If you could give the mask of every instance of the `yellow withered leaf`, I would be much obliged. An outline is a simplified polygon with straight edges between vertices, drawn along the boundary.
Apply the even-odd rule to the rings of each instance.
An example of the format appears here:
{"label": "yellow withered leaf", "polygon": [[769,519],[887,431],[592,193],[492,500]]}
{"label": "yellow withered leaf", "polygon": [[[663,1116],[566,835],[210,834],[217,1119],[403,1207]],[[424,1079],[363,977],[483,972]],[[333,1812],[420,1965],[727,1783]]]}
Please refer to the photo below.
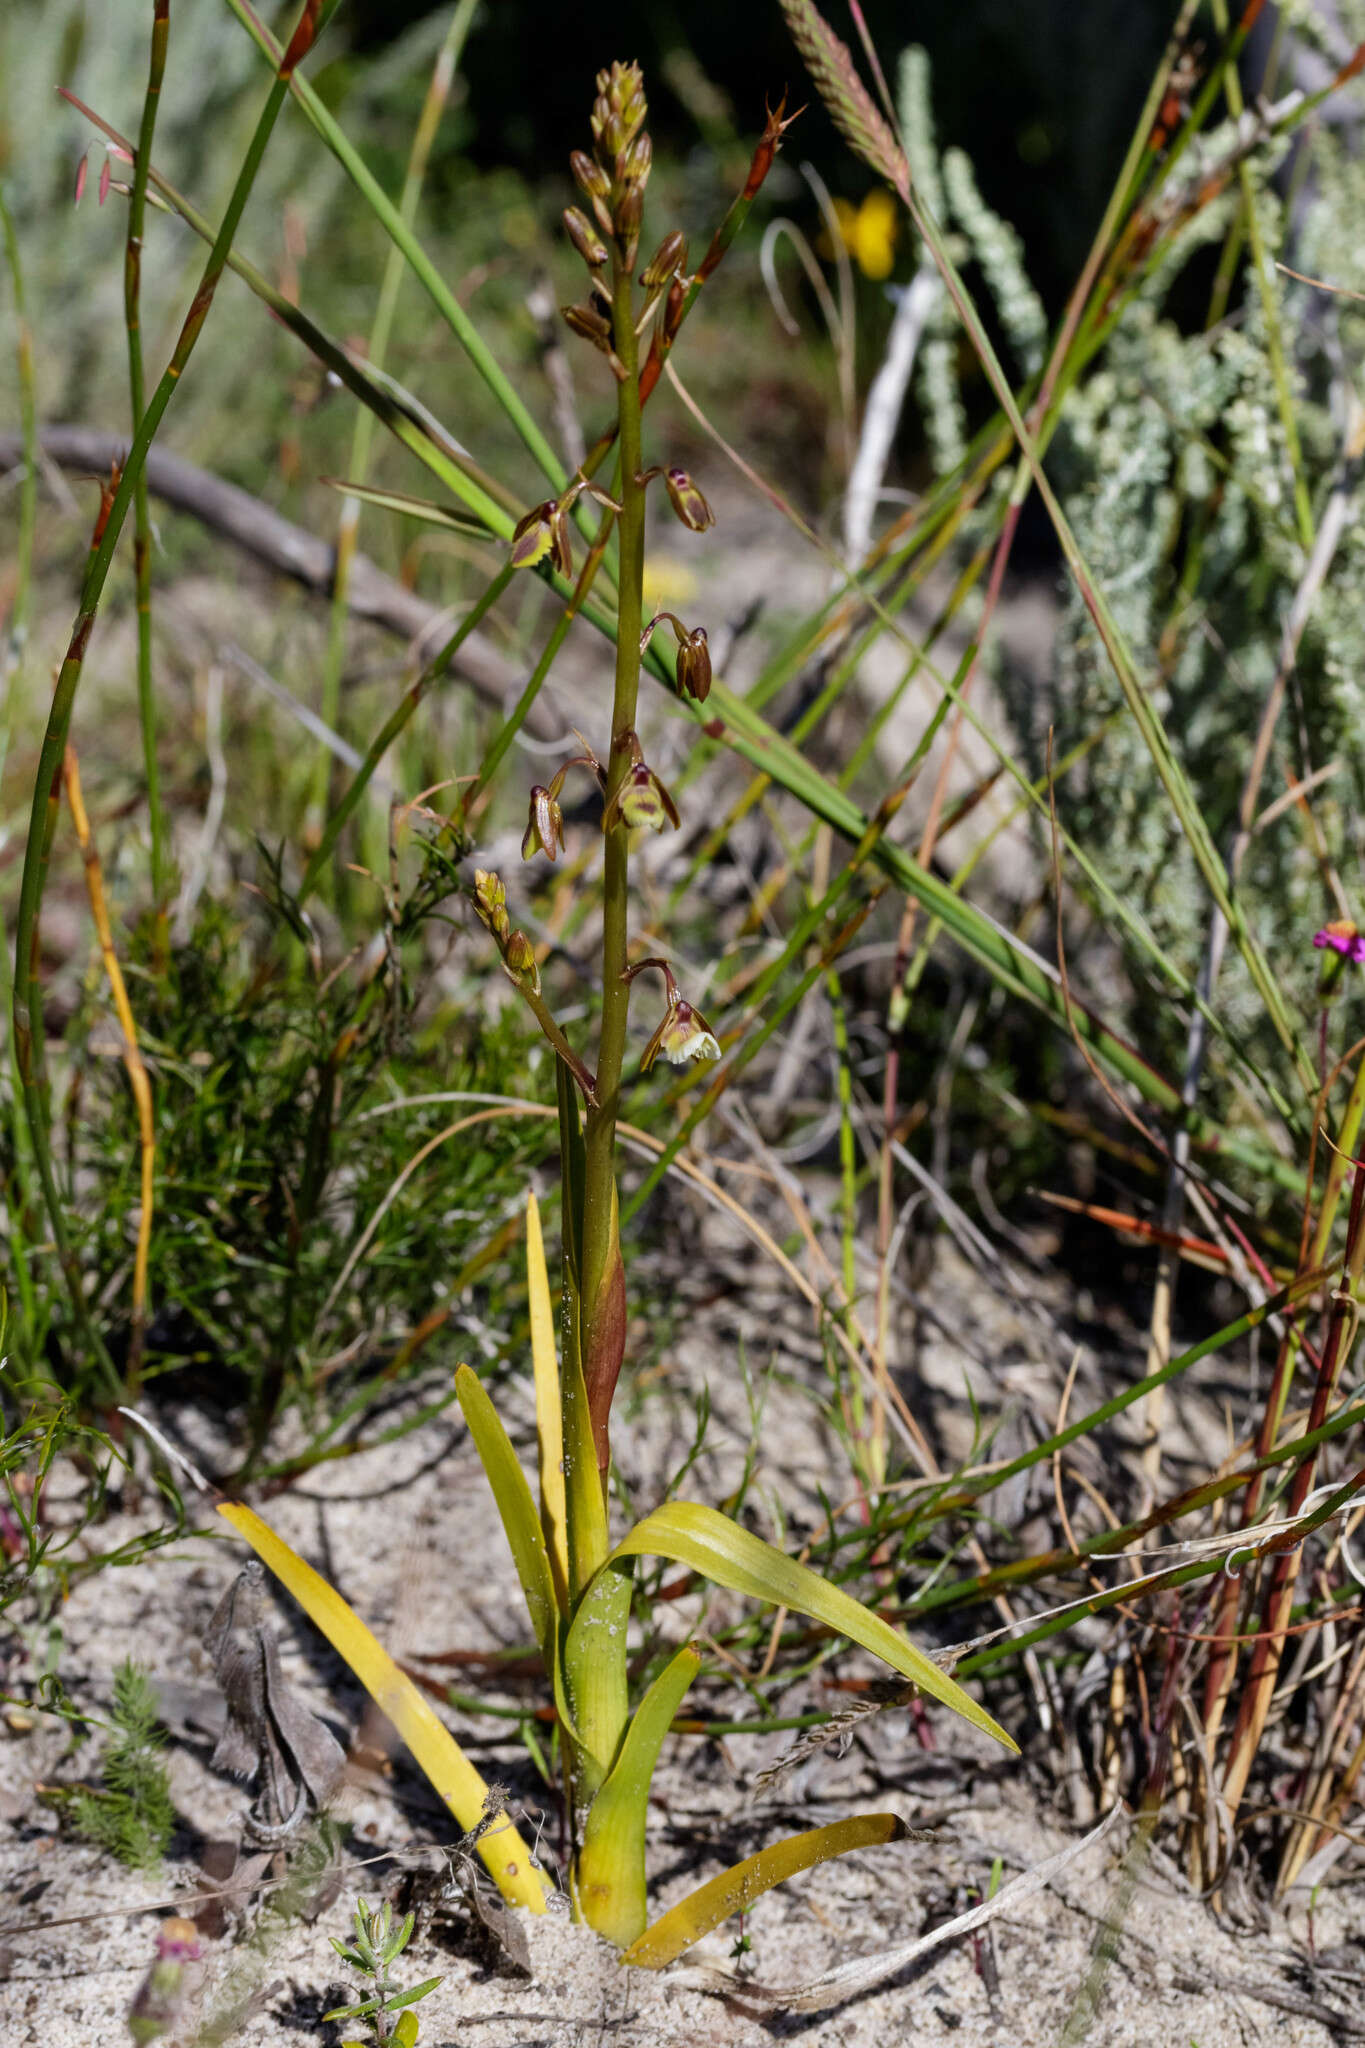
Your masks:
{"label": "yellow withered leaf", "polygon": [[693,1891],[662,1916],[623,1952],[622,1963],[654,1970],[665,1966],[730,1916],[745,1911],[760,1894],[822,1862],[860,1848],[877,1846],[906,1836],[910,1831],[895,1813],[880,1813],[854,1817],[785,1839],[736,1864]]}
{"label": "yellow withered leaf", "polygon": [[[219,1510],[303,1608],[393,1724],[431,1784],[464,1831],[474,1828],[483,1815],[488,1786],[415,1685],[401,1670],[340,1595],[250,1508],[240,1503],[222,1503]],[[490,1829],[478,1843],[478,1853],[505,1899],[539,1914],[546,1911],[547,1879],[532,1864],[530,1852],[511,1823]]]}

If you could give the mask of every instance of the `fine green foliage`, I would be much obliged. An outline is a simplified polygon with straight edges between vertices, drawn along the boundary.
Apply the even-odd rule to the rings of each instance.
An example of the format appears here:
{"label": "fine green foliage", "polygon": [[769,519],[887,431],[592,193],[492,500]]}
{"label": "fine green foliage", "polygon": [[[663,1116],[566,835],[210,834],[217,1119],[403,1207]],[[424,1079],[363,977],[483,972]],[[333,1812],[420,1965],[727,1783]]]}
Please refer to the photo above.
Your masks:
{"label": "fine green foliage", "polygon": [[[389,1901],[373,1909],[361,1898],[355,1909],[353,1938],[348,1943],[332,1938],[332,1947],[347,1965],[373,1982],[373,1992],[352,2005],[336,2008],[323,2015],[324,2024],[364,2020],[375,2044],[394,2043],[396,2048],[412,2048],[419,2037],[420,2022],[413,2008],[443,1981],[438,1975],[407,1989],[400,1989],[391,1978],[392,1967],[409,1942],[416,1921],[412,1912],[395,1925]],[[346,2048],[359,2048],[359,2044],[347,2041]]]}
{"label": "fine green foliage", "polygon": [[106,1851],[130,1869],[148,1871],[158,1868],[173,1828],[175,1816],[162,1750],[165,1736],[158,1722],[155,1690],[146,1671],[130,1658],[121,1664],[115,1674],[111,1714],[101,1766],[100,1789],[78,1791],[71,1801],[71,1820],[77,1832]]}

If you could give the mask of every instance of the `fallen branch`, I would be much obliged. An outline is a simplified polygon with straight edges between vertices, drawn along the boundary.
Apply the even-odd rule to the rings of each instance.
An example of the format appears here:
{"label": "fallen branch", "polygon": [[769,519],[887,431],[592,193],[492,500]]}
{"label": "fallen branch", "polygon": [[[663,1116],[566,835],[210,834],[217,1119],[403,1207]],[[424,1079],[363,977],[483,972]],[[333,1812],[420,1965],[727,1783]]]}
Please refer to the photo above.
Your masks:
{"label": "fallen branch", "polygon": [[[286,519],[252,494],[154,444],[147,454],[147,486],[160,500],[186,513],[263,564],[320,595],[331,596],[336,552],[331,544]],[[430,654],[449,629],[449,613],[380,571],[368,557],[358,553],[351,563],[347,594],[348,610],[409,641],[419,662]],[[40,429],[42,455],[66,471],[107,477],[112,462],[127,454],[128,436],[80,425],[60,424]],[[452,669],[483,698],[505,712],[520,690],[522,678],[482,633],[474,632],[461,644]],[[535,737],[556,738],[565,730],[549,705],[537,699],[526,722]],[[0,472],[12,471],[23,463],[22,441],[18,433],[0,433]]]}

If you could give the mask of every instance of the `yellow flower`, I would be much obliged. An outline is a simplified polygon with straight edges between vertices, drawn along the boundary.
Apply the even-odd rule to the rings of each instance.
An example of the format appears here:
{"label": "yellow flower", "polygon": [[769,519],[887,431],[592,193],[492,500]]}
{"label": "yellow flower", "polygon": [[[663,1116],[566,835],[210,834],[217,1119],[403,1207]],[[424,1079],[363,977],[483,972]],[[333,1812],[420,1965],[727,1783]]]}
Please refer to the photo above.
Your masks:
{"label": "yellow flower", "polygon": [[898,224],[897,204],[891,192],[883,186],[871,190],[856,209],[847,200],[835,199],[833,203],[840,234],[845,247],[866,276],[876,281],[884,280],[892,273]]}

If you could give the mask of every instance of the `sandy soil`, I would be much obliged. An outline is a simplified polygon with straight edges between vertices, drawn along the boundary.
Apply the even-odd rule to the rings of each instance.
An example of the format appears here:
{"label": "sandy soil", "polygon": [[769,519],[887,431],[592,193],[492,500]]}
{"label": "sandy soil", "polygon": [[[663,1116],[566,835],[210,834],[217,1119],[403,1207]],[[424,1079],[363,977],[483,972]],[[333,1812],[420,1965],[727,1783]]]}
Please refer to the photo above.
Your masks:
{"label": "sandy soil", "polygon": [[[695,1988],[695,1957],[729,1968],[733,1924],[668,1972],[627,1971],[588,1933],[555,1916],[528,1925],[531,1976],[514,1967],[461,1907],[429,1918],[411,1949],[407,1983],[441,1972],[444,1982],[419,2010],[431,2048],[569,2048],[612,2041],[754,2043],[789,2037],[856,2048],[909,2039],[926,2048],[1037,2048],[1085,2039],[1108,2048],[1242,2048],[1251,2042],[1310,2048],[1365,2034],[1359,1991],[1365,1899],[1349,1884],[1325,1889],[1315,1903],[1310,1951],[1305,1907],[1238,1928],[1213,1918],[1164,1859],[1138,1860],[1126,1821],[1043,1891],[871,1991],[821,2015],[775,2014]],[[183,1825],[161,1876],[135,1879],[64,1833],[34,1785],[81,1774],[60,1721],[12,1711],[0,1727],[0,2040],[9,2048],[92,2048],[115,2040],[152,1953],[159,1913],[195,1893],[204,1841],[233,1836],[244,1808],[243,1790],[208,1769],[216,1697],[201,1632],[242,1554],[205,1506],[194,1535],[131,1568],[86,1579],[29,1642],[30,1662],[52,1654],[72,1697],[89,1706],[106,1702],[114,1666],[132,1649],[163,1684],[172,1784]],[[674,1738],[661,1779],[650,1852],[655,1907],[779,1835],[858,1811],[891,1810],[934,1834],[827,1865],[754,1906],[744,1969],[765,1986],[799,1986],[833,1965],[900,1945],[951,1918],[986,1890],[996,1857],[1006,1882],[1076,1839],[1095,1816],[1090,1792],[1058,1776],[1056,1740],[1015,1764],[938,1711],[930,1717],[932,1748],[902,1710],[868,1722],[843,1756],[825,1750],[763,1797],[752,1782],[790,1737]],[[482,1478],[458,1419],[441,1417],[393,1448],[320,1470],[263,1510],[401,1655],[485,1649],[520,1639],[517,1590]],[[809,1314],[720,1221],[706,1221],[684,1286],[712,1297],[638,1403],[624,1403],[616,1453],[641,1511],[690,1435],[690,1391],[705,1374],[716,1405],[710,1448],[687,1491],[714,1500],[732,1483],[752,1432],[747,1400],[731,1361],[744,1334],[755,1370],[781,1365],[766,1385],[755,1502],[781,1497],[792,1526],[815,1520],[817,1483],[838,1489],[847,1474],[809,1393]],[[349,1994],[327,1936],[345,1934],[357,1891],[373,1897],[414,1868],[435,1869],[452,1830],[401,1752],[379,1771],[356,1754],[363,1696],[287,1599],[278,1612],[288,1677],[353,1750],[337,1813],[351,1833],[335,1896],[315,1920],[239,1922],[206,1947],[201,2013],[221,2007],[225,1983],[255,1996],[255,2011],[229,2037],[268,2048],[341,2039],[319,2016]],[[1016,1300],[987,1289],[948,1245],[918,1298],[917,1391],[938,1412],[946,1455],[958,1449],[964,1374],[988,1407],[1064,1369],[1059,1287],[1015,1276]],[[541,1815],[539,1783],[505,1721],[449,1715],[483,1771],[507,1780],[531,1830]],[[529,1442],[529,1389],[513,1382],[499,1398],[518,1445]],[[162,1419],[199,1455],[212,1455],[197,1418],[168,1410]],[[141,1524],[127,1516],[100,1533],[105,1548]],[[792,1709],[839,1699],[815,1686]],[[553,1867],[554,1817],[545,1814],[544,1855]],[[1107,1923],[1113,1958],[1095,1961]]]}

